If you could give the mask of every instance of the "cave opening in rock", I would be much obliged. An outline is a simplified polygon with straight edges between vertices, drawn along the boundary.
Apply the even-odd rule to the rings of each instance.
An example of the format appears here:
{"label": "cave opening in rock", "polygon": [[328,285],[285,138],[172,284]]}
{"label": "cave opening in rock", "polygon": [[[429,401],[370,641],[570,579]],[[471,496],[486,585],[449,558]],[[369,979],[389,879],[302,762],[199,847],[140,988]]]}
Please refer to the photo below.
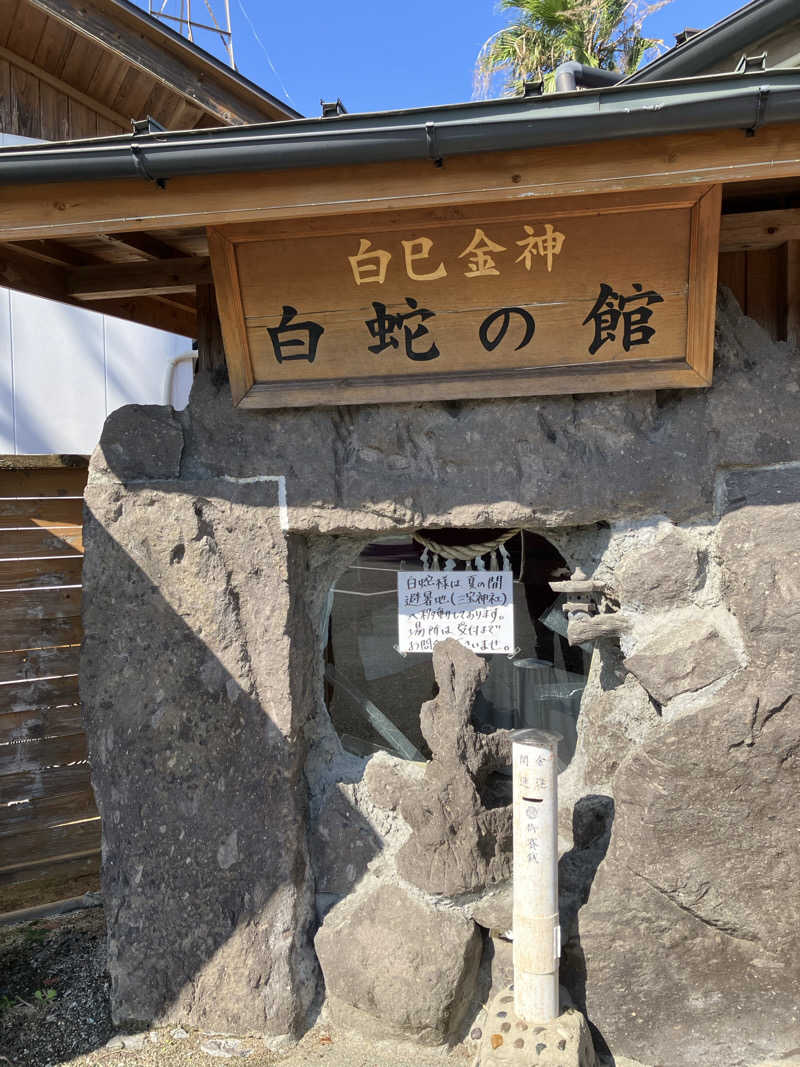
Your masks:
{"label": "cave opening in rock", "polygon": [[515,655],[488,655],[489,674],[475,701],[472,718],[479,729],[537,727],[560,732],[559,762],[562,770],[570,761],[575,749],[580,702],[589,668],[591,647],[568,645],[561,597],[551,591],[549,583],[570,574],[565,560],[549,540],[534,532],[486,529],[446,529],[385,536],[368,543],[335,582],[329,597],[329,623],[325,657],[326,702],[334,726],[346,751],[363,757],[382,749],[405,759],[426,759],[431,756],[420,728],[420,705],[436,696],[431,653],[399,653],[398,642],[397,570],[423,570],[433,562],[429,546],[434,543],[450,560],[446,565],[459,571],[479,564],[453,556],[470,555],[467,546],[492,544],[505,537],[498,566],[513,571]]}

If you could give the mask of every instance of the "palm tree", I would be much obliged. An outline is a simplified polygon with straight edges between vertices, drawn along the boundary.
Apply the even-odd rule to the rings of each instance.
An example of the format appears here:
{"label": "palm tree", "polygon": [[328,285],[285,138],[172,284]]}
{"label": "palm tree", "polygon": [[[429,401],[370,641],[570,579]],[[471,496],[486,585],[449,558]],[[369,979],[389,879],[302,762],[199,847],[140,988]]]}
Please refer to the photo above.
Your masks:
{"label": "palm tree", "polygon": [[662,43],[642,36],[641,30],[644,18],[671,0],[642,5],[636,0],[500,0],[499,10],[515,12],[515,20],[489,38],[480,51],[476,66],[476,89],[480,95],[487,95],[492,76],[501,70],[507,73],[505,92],[510,95],[520,93],[525,82],[540,78],[544,80],[546,92],[554,90],[554,69],[565,61],[574,60],[585,65],[628,73],[636,69],[647,52]]}

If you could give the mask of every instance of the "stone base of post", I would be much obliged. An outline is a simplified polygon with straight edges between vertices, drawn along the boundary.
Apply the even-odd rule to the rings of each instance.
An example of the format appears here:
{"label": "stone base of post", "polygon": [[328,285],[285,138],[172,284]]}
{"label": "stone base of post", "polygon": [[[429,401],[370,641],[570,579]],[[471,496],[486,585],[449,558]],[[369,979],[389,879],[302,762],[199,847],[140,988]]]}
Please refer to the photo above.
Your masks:
{"label": "stone base of post", "polygon": [[563,1012],[546,1024],[533,1024],[518,1015],[514,1007],[516,983],[495,996],[473,1026],[469,1038],[478,1045],[472,1067],[592,1067],[599,1067],[587,1021],[579,1011],[565,1005]]}

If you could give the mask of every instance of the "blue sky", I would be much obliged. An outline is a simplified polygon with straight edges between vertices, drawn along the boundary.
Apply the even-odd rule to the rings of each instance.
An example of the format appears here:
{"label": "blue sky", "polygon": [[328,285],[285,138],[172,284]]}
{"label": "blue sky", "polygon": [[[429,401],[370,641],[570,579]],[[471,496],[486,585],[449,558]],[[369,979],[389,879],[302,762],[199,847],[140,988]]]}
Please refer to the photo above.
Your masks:
{"label": "blue sky", "polygon": [[[459,102],[472,99],[474,61],[483,42],[506,23],[507,15],[497,13],[494,0],[404,0],[400,3],[383,0],[339,0],[339,4],[317,0],[289,3],[284,0],[230,0],[237,65],[242,73],[282,99],[288,99],[303,115],[318,116],[320,99],[341,98],[349,111],[373,111]],[[646,21],[645,32],[671,46],[674,34],[686,26],[705,28],[742,5],[734,0],[673,0]],[[195,0],[196,19],[207,14],[200,0]],[[222,0],[208,0],[217,12],[223,9]],[[176,10],[176,0],[168,0],[167,12]],[[197,43],[212,48],[212,41],[200,38]]]}

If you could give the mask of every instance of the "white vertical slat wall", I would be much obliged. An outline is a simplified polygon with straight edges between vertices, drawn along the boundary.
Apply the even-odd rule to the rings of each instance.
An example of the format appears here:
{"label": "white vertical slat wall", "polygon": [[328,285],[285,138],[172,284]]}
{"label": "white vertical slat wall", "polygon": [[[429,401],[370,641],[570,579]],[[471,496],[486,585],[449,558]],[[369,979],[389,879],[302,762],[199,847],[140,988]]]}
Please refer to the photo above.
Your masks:
{"label": "white vertical slat wall", "polygon": [[[165,394],[173,359],[191,352],[190,340],[148,327],[21,293],[0,288],[0,454],[90,454],[97,444],[104,419],[115,409],[127,403],[158,404],[169,402],[177,408],[185,407],[193,376],[191,361],[176,364],[168,399]],[[0,132],[0,147],[33,140]]]}
{"label": "white vertical slat wall", "polygon": [[[191,341],[169,333],[13,291],[0,289],[0,454],[91,453],[98,441],[104,420],[115,409],[127,403],[158,404],[165,402],[165,388],[173,358],[191,352]],[[185,407],[193,375],[190,360],[176,365],[169,400],[177,408]]]}

